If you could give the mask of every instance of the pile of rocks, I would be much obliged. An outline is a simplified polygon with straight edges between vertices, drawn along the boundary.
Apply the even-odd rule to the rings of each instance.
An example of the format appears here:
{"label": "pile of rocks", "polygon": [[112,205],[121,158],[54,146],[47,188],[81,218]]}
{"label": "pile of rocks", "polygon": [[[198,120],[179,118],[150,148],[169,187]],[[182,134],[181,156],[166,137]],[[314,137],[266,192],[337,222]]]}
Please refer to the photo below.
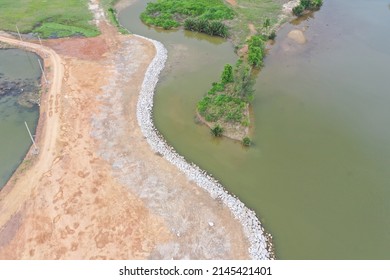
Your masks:
{"label": "pile of rocks", "polygon": [[300,0],[292,0],[284,4],[283,5],[283,12],[287,14],[292,14],[292,12],[293,8],[299,5],[300,4]]}
{"label": "pile of rocks", "polygon": [[212,198],[222,201],[231,211],[243,226],[244,231],[250,243],[249,253],[253,259],[274,259],[274,254],[272,248],[271,236],[265,232],[254,211],[249,209],[236,197],[228,193],[220,183],[206,172],[193,163],[187,162],[184,157],[178,154],[173,147],[168,144],[163,137],[155,127],[152,119],[153,101],[153,97],[156,85],[158,81],[160,72],[163,70],[167,57],[167,50],[160,42],[140,36],[137,36],[152,42],[156,49],[156,55],[146,72],[139,97],[137,107],[137,116],[138,122],[144,135],[154,152],[162,156],[185,174],[189,180],[195,181],[197,185],[209,192]]}

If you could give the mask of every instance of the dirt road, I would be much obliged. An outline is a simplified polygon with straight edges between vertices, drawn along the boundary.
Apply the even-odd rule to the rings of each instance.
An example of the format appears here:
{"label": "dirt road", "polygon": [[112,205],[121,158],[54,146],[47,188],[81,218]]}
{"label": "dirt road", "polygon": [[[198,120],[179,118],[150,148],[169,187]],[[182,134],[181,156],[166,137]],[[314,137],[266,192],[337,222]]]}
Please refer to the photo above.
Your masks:
{"label": "dirt road", "polygon": [[48,170],[53,159],[59,122],[58,105],[58,99],[61,92],[64,69],[61,59],[56,52],[49,48],[27,42],[22,42],[8,37],[0,36],[0,41],[4,42],[17,47],[22,48],[36,52],[44,59],[46,67],[50,68],[52,72],[49,86],[45,86],[48,90],[43,97],[46,102],[42,104],[41,111],[41,116],[45,118],[44,127],[42,130],[45,134],[40,136],[40,146],[41,152],[39,158],[40,165],[35,165],[30,169],[28,174],[18,186],[11,189],[7,194],[8,198],[1,201],[0,216],[0,225],[4,224],[7,216],[7,212],[15,212],[20,206],[20,202],[26,199],[31,193],[31,186],[36,185],[43,170]]}

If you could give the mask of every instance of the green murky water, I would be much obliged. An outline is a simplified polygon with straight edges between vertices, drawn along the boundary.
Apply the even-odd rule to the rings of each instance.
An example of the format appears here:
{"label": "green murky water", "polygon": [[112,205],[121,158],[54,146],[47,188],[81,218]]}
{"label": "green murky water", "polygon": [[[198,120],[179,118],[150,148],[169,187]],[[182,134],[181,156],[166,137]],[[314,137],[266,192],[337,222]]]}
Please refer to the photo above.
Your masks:
{"label": "green murky water", "polygon": [[34,132],[36,127],[39,113],[37,106],[30,108],[23,107],[18,104],[19,93],[22,87],[29,88],[29,90],[34,87],[40,75],[39,65],[37,59],[39,58],[34,54],[15,49],[0,49],[0,86],[6,88],[15,87],[14,94],[0,95],[0,189],[3,187],[23,159],[31,144],[29,136],[24,123],[26,121],[31,131]]}
{"label": "green murky water", "polygon": [[[137,17],[146,3],[140,0],[120,14],[121,23],[134,32],[163,42],[169,50],[168,65],[158,86],[155,99],[155,118],[157,127],[174,147],[187,158],[207,170],[223,182],[227,188],[258,213],[267,230],[273,234],[278,259],[390,259],[390,100],[390,13],[387,0],[368,1],[364,0],[326,0],[321,10],[300,23],[287,24],[280,30],[275,44],[269,52],[256,84],[256,98],[253,104],[255,127],[253,138],[255,145],[249,149],[243,149],[240,145],[229,140],[214,140],[206,127],[194,123],[194,110],[197,102],[210,87],[210,83],[218,79],[224,64],[235,62],[232,46],[227,42],[201,35],[181,31],[166,32],[145,27]],[[299,45],[287,38],[288,32],[295,28],[306,30],[307,44]]]}

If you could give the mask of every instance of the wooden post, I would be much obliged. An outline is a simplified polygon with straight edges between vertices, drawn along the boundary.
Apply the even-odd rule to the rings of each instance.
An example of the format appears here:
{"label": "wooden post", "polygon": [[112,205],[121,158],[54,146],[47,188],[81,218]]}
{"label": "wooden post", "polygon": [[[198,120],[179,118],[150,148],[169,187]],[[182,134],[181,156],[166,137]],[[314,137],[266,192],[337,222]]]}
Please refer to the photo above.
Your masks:
{"label": "wooden post", "polygon": [[34,153],[38,153],[39,151],[39,150],[36,144],[30,131],[26,121],[25,120],[25,125],[31,139],[33,143],[35,151]]}
{"label": "wooden post", "polygon": [[23,41],[20,33],[17,25],[16,24],[16,28],[21,42],[22,41]]}
{"label": "wooden post", "polygon": [[42,42],[40,36],[38,34],[38,38],[41,46],[42,46]]}
{"label": "wooden post", "polygon": [[40,68],[42,72],[42,74],[45,80],[46,84],[48,83],[44,70],[41,63],[39,59],[38,60],[40,67]]}

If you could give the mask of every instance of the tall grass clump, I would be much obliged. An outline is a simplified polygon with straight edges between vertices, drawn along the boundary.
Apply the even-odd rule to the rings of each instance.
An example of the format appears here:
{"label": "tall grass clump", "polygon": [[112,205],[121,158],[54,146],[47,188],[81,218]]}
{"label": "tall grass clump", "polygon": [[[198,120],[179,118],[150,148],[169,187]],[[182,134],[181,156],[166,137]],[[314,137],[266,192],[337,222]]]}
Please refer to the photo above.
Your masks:
{"label": "tall grass clump", "polygon": [[201,18],[187,18],[184,22],[184,28],[187,30],[204,33],[213,36],[217,36],[225,38],[228,37],[229,33],[228,32],[228,28],[223,22],[219,21],[212,21]]}

